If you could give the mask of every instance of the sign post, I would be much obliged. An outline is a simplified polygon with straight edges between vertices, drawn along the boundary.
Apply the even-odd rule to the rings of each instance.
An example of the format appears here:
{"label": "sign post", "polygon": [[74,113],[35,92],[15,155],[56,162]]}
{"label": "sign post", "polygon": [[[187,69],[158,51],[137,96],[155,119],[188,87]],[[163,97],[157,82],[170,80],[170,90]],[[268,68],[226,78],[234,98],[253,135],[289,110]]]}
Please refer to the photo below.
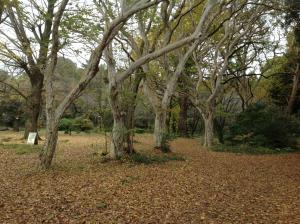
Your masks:
{"label": "sign post", "polygon": [[27,144],[36,145],[38,144],[37,133],[35,132],[30,132],[28,136],[27,143]]}

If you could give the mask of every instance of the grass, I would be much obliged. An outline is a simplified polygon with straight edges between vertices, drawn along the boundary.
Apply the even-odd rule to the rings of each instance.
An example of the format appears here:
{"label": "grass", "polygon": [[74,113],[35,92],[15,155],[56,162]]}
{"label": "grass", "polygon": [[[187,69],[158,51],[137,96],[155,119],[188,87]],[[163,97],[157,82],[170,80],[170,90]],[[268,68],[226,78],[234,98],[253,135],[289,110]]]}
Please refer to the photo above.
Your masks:
{"label": "grass", "polygon": [[14,153],[18,155],[31,154],[40,152],[42,147],[41,145],[37,145],[19,144],[2,144],[1,146],[0,144],[0,149],[4,149],[13,151]]}
{"label": "grass", "polygon": [[175,154],[162,155],[162,156],[146,154],[144,153],[134,153],[130,158],[131,161],[135,163],[148,165],[151,164],[160,164],[165,163],[169,161],[185,161],[185,160],[182,156]]}
{"label": "grass", "polygon": [[295,152],[299,150],[300,149],[294,148],[288,148],[290,147],[282,148],[271,148],[260,146],[250,146],[245,144],[241,145],[220,145],[220,144],[215,146],[211,149],[214,151],[221,152],[228,152],[246,154],[258,154],[256,155],[263,154],[269,154],[288,153]]}
{"label": "grass", "polygon": [[10,137],[6,137],[1,139],[3,143],[4,142],[8,142],[12,140],[12,138]]}

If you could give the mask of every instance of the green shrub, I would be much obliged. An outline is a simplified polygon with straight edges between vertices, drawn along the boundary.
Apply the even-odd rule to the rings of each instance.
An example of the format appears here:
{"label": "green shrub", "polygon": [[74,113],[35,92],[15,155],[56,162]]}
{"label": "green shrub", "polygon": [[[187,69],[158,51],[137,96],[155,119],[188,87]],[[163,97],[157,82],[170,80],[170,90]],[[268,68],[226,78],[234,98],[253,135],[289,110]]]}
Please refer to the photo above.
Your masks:
{"label": "green shrub", "polygon": [[74,120],[73,126],[75,131],[82,131],[84,132],[89,131],[93,129],[93,124],[91,120],[86,118],[79,117]]}
{"label": "green shrub", "polygon": [[235,122],[229,128],[230,132],[227,138],[232,144],[246,144],[252,146],[259,146],[277,148],[283,148],[293,146],[295,142],[295,137],[299,136],[299,121],[292,117],[288,117],[277,108],[273,107],[268,107],[259,103],[248,108],[245,112],[240,113],[236,118]]}
{"label": "green shrub", "polygon": [[62,118],[60,121],[59,126],[59,130],[62,131],[70,131],[74,129],[74,119]]}
{"label": "green shrub", "polygon": [[145,130],[141,128],[135,128],[135,133],[140,134],[146,133],[145,132]]}

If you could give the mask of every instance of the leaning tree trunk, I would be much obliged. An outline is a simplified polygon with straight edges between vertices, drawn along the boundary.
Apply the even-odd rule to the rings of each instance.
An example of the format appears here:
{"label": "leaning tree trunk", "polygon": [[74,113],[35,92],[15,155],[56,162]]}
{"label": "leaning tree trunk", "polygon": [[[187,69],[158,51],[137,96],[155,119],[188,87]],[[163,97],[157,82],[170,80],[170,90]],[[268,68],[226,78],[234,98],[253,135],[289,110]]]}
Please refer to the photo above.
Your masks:
{"label": "leaning tree trunk", "polygon": [[54,155],[58,139],[58,122],[56,122],[52,121],[54,122],[50,125],[47,125],[46,132],[46,137],[43,149],[40,155],[41,167],[45,169],[48,169],[50,166],[52,162]]}
{"label": "leaning tree trunk", "polygon": [[46,114],[47,118],[46,127],[46,136],[44,145],[42,150],[40,154],[40,163],[42,168],[47,170],[50,166],[52,162],[53,158],[55,152],[58,139],[58,131],[59,121],[61,117],[62,113],[60,110],[59,116],[54,112],[56,112],[54,106],[54,92],[52,83],[50,82],[51,83],[47,83],[47,87],[48,91],[46,95],[47,100],[46,101]]}
{"label": "leaning tree trunk", "polygon": [[58,130],[59,122],[64,110],[61,108],[58,110],[55,106],[54,100],[55,98],[55,93],[53,83],[54,76],[53,76],[56,63],[56,59],[54,59],[47,68],[45,74],[46,80],[45,85],[46,93],[45,97],[46,101],[46,136],[44,145],[42,150],[40,154],[40,164],[41,168],[45,169],[49,168],[52,162],[53,158],[55,152],[58,139]]}
{"label": "leaning tree trunk", "polygon": [[166,111],[158,111],[156,112],[155,121],[154,133],[155,141],[155,148],[160,149],[162,149],[163,145],[164,138],[166,134],[166,120],[167,116]]}

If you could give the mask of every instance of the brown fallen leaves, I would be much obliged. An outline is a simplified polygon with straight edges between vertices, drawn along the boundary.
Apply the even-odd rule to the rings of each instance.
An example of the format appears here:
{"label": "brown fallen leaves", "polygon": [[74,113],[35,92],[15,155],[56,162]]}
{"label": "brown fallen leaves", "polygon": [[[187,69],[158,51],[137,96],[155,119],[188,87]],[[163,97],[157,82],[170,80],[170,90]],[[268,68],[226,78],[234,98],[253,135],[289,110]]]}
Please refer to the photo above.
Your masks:
{"label": "brown fallen leaves", "polygon": [[[0,223],[300,223],[300,154],[289,154],[257,156],[210,152],[201,148],[197,140],[193,139],[178,139],[171,143],[173,151],[185,157],[186,161],[172,161],[162,164],[141,165],[127,162],[120,162],[98,163],[93,154],[98,146],[104,146],[104,139],[98,135],[81,135],[68,136],[61,135],[58,149],[52,169],[46,172],[37,170],[38,155],[34,153],[18,155],[10,149],[0,149]],[[135,138],[139,142],[135,145],[138,151],[152,153],[152,135],[142,135]],[[9,133],[5,133],[12,143],[19,141],[16,136]]]}

